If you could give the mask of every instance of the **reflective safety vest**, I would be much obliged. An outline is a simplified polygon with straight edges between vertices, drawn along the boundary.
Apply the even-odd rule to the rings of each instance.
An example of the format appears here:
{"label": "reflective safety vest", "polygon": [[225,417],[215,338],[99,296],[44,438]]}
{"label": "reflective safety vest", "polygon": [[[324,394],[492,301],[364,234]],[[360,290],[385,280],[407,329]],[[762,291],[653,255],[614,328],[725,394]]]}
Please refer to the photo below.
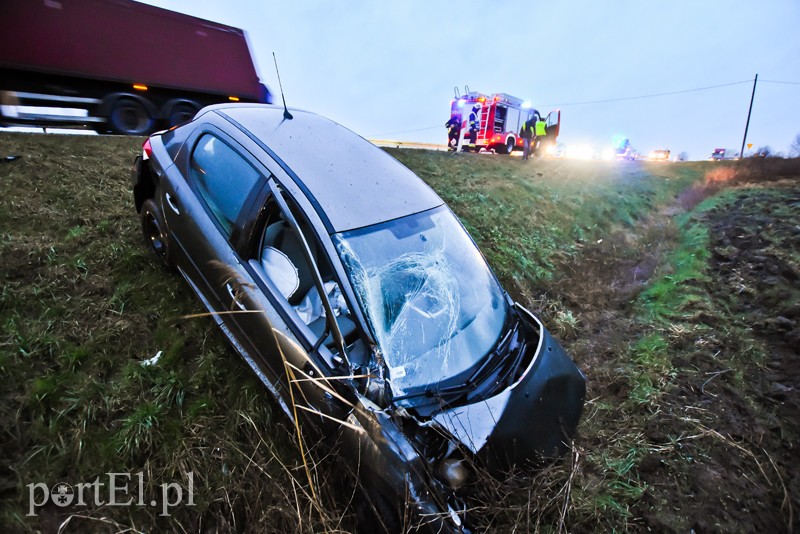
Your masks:
{"label": "reflective safety vest", "polygon": [[530,121],[526,121],[523,125],[520,131],[520,135],[523,139],[532,140],[534,128]]}
{"label": "reflective safety vest", "polygon": [[472,131],[477,131],[479,130],[479,126],[478,122],[477,115],[475,112],[471,112],[469,116],[469,130]]}
{"label": "reflective safety vest", "polygon": [[540,120],[535,123],[536,136],[539,137],[546,136],[546,122],[541,120]]}

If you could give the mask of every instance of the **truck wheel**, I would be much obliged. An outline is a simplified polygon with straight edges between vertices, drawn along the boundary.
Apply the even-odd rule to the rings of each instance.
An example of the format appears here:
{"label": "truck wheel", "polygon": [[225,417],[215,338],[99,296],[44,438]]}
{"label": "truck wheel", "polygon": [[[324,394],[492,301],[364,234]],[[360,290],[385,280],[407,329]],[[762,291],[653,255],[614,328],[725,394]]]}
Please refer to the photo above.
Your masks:
{"label": "truck wheel", "polygon": [[192,119],[197,112],[197,107],[186,103],[175,105],[169,116],[169,127],[176,126]]}
{"label": "truck wheel", "polygon": [[109,116],[109,120],[111,128],[114,133],[125,135],[145,135],[151,132],[153,127],[154,121],[143,104],[136,100],[128,98],[124,98],[116,101],[113,105]]}
{"label": "truck wheel", "polygon": [[154,199],[150,198],[143,203],[140,214],[141,226],[146,246],[158,256],[168,270],[175,271],[174,261],[172,257],[170,245],[163,216],[160,209]]}
{"label": "truck wheel", "polygon": [[515,146],[515,142],[514,138],[508,138],[506,142],[504,154],[511,154]]}

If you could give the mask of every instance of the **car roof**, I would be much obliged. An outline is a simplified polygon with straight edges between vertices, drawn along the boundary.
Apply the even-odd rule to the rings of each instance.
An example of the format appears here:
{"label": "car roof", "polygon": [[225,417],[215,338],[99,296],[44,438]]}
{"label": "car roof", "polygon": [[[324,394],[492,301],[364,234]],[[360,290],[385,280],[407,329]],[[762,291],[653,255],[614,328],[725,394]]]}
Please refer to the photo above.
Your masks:
{"label": "car roof", "polygon": [[317,207],[323,220],[327,219],[331,234],[369,226],[433,208],[443,204],[441,198],[415,174],[383,150],[335,122],[316,114],[301,110],[291,109],[292,119],[284,119],[283,107],[259,104],[214,105],[212,109],[235,124],[239,129],[268,151],[284,168]]}

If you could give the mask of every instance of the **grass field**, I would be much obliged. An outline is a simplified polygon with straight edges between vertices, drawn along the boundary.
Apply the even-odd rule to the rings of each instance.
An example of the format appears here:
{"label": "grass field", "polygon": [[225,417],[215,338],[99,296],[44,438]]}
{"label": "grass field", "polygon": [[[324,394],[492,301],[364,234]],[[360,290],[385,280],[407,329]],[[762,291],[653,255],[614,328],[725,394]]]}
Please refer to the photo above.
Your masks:
{"label": "grass field", "polygon": [[[510,293],[539,315],[589,377],[588,401],[573,449],[561,462],[486,488],[475,514],[486,528],[499,532],[614,531],[776,532],[792,530],[800,507],[800,469],[797,464],[800,321],[800,164],[795,160],[765,160],[739,164],[536,161],[481,155],[390,149],[391,153],[427,181],[461,217]],[[0,165],[0,258],[3,280],[0,298],[0,421],[0,523],[9,531],[159,531],[332,532],[353,530],[353,502],[333,481],[336,473],[322,466],[316,473],[317,498],[312,498],[294,436],[275,403],[207,318],[185,319],[202,308],[180,277],[165,272],[143,247],[130,191],[130,166],[142,142],[136,138],[50,136],[0,133],[0,156],[20,154],[22,159]],[[164,511],[147,503],[113,507],[46,504],[29,517],[32,484],[89,483],[113,473],[132,473],[131,488],[141,483],[143,494],[159,496],[164,482],[193,483],[194,503]],[[160,352],[157,365],[141,365]]]}

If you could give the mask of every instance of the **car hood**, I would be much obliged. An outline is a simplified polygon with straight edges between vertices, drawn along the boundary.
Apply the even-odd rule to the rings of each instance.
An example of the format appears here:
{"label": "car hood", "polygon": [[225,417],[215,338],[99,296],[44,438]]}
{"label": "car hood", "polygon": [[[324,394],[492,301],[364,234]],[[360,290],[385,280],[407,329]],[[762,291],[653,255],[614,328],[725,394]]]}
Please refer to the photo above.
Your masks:
{"label": "car hood", "polygon": [[536,351],[528,367],[517,381],[497,394],[471,404],[449,408],[435,414],[432,419],[444,428],[460,443],[485,462],[489,468],[505,469],[539,459],[557,457],[568,449],[582,412],[585,396],[585,377],[563,350],[559,344],[532,314],[520,308],[528,327],[538,327],[540,334],[539,346],[531,344],[528,349]]}

